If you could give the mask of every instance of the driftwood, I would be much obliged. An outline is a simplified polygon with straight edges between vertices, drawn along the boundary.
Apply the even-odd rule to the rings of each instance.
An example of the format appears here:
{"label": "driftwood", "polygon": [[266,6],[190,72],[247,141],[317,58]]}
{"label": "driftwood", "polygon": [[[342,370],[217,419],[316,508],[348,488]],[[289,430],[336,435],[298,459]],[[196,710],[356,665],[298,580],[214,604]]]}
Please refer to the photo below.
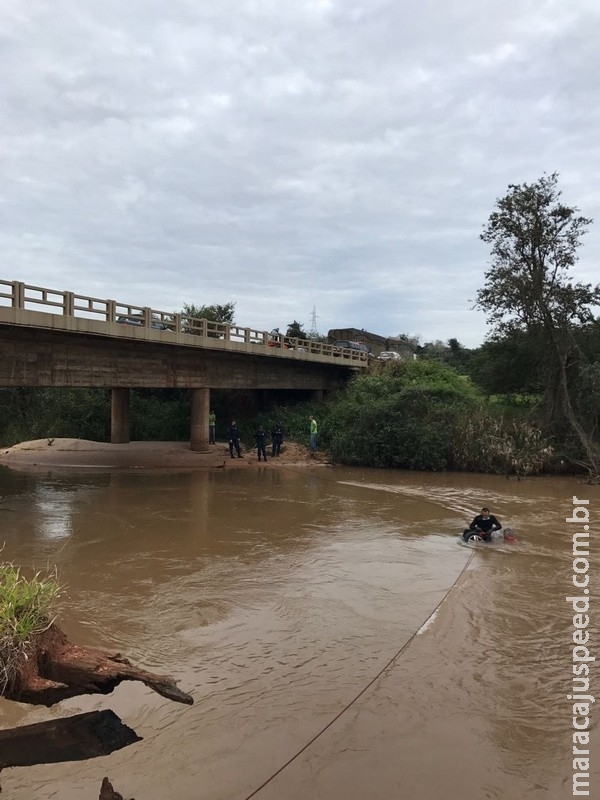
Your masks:
{"label": "driftwood", "polygon": [[118,653],[112,655],[100,649],[72,645],[60,628],[53,624],[45,631],[36,635],[28,649],[27,656],[19,662],[16,678],[2,693],[5,698],[25,703],[49,706],[68,698],[84,694],[108,694],[124,680],[140,681],[167,699],[187,704],[193,704],[193,698],[179,689],[173,678],[152,673],[136,667]]}
{"label": "driftwood", "polygon": [[[106,776],[103,780],[99,797],[99,800],[124,800],[123,796],[119,793],[115,791],[111,783]],[[134,800],[133,798],[130,800]]]}
{"label": "driftwood", "polygon": [[0,768],[29,766],[39,764],[82,760],[106,755],[141,740],[133,730],[122,723],[118,716],[112,710],[103,710],[83,713],[69,717],[0,731]]}

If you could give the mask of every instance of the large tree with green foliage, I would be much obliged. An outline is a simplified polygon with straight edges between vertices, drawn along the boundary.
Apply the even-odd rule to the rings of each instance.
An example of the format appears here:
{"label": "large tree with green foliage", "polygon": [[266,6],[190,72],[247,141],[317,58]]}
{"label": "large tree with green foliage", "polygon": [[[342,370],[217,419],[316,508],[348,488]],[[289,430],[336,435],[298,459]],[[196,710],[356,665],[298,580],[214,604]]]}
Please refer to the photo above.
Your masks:
{"label": "large tree with green foliage", "polygon": [[463,346],[454,336],[445,342],[439,339],[434,341],[424,343],[423,345],[417,344],[415,349],[419,359],[422,360],[435,361],[446,364],[462,372],[466,371],[471,358],[471,351]]}
{"label": "large tree with green foliage", "polygon": [[516,330],[501,336],[491,337],[475,350],[471,351],[471,357],[466,370],[471,379],[488,395],[539,395],[543,390],[538,364],[538,354],[531,339],[525,331]]}
{"label": "large tree with green foliage", "polygon": [[[225,304],[217,304],[198,306],[191,304],[185,304],[182,311],[183,327],[185,332],[193,334],[198,334],[199,330],[196,321],[203,319],[214,322],[234,325],[235,302],[229,302]],[[208,333],[214,336],[219,335],[214,333]]]}
{"label": "large tree with green foliage", "polygon": [[491,246],[491,266],[486,275],[485,285],[478,293],[478,303],[487,314],[495,333],[500,335],[526,331],[535,350],[544,392],[544,409],[551,428],[559,435],[573,434],[589,467],[597,469],[600,464],[600,448],[592,433],[582,425],[574,407],[575,402],[570,388],[577,378],[580,365],[576,336],[577,327],[593,320],[593,307],[600,303],[600,287],[572,281],[569,272],[576,262],[581,239],[592,220],[581,215],[578,208],[568,206],[561,202],[557,173],[544,176],[531,184],[509,185],[507,194],[498,200],[481,236],[482,240]]}

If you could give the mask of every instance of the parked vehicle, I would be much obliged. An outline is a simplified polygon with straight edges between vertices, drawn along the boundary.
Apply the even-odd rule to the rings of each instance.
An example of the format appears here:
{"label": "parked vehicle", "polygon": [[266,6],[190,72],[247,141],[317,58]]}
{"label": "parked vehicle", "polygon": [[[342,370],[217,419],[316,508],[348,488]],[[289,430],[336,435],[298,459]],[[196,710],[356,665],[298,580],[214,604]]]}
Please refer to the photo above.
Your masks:
{"label": "parked vehicle", "polygon": [[397,360],[401,360],[401,356],[398,352],[394,351],[383,351],[378,355],[378,360],[383,361]]}
{"label": "parked vehicle", "polygon": [[341,349],[347,349],[354,350],[366,353],[368,357],[373,357],[373,355],[366,344],[360,342],[348,340],[337,340],[333,343],[334,351],[334,355],[341,355]]}
{"label": "parked vehicle", "polygon": [[[144,325],[144,320],[142,315],[139,315],[124,316],[119,316],[116,320],[117,323],[141,327]],[[172,330],[169,326],[158,319],[153,317],[150,323],[150,328],[161,330]]]}
{"label": "parked vehicle", "polygon": [[468,530],[461,536],[461,540],[468,544],[475,545],[483,543],[503,543],[516,544],[518,540],[512,528],[505,528],[504,531],[497,531],[497,530],[485,532],[481,530]]}

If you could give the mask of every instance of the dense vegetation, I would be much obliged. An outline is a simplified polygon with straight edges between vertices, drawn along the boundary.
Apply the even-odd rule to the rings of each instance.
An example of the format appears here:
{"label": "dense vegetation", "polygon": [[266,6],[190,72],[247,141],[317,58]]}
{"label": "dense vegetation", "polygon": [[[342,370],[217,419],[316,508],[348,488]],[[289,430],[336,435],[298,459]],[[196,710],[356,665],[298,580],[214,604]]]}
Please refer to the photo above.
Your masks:
{"label": "dense vegetation", "polygon": [[267,427],[277,420],[282,422],[289,437],[306,443],[308,439],[308,416],[311,412],[318,417],[320,447],[337,463],[378,467],[436,470],[451,469],[488,472],[530,474],[556,469],[559,459],[553,445],[530,417],[531,402],[508,398],[486,397],[467,376],[440,362],[423,360],[411,362],[391,362],[375,365],[369,375],[356,378],[348,387],[316,408],[314,404],[306,403],[276,408],[260,419]]}

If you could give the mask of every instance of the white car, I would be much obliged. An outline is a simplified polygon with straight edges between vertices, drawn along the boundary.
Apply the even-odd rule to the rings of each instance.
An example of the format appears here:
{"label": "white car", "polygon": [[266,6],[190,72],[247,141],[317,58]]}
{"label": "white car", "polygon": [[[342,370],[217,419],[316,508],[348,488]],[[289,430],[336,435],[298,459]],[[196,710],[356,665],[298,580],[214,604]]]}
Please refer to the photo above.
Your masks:
{"label": "white car", "polygon": [[384,351],[379,354],[378,359],[382,361],[397,360],[401,360],[401,357],[399,353],[395,351]]}

